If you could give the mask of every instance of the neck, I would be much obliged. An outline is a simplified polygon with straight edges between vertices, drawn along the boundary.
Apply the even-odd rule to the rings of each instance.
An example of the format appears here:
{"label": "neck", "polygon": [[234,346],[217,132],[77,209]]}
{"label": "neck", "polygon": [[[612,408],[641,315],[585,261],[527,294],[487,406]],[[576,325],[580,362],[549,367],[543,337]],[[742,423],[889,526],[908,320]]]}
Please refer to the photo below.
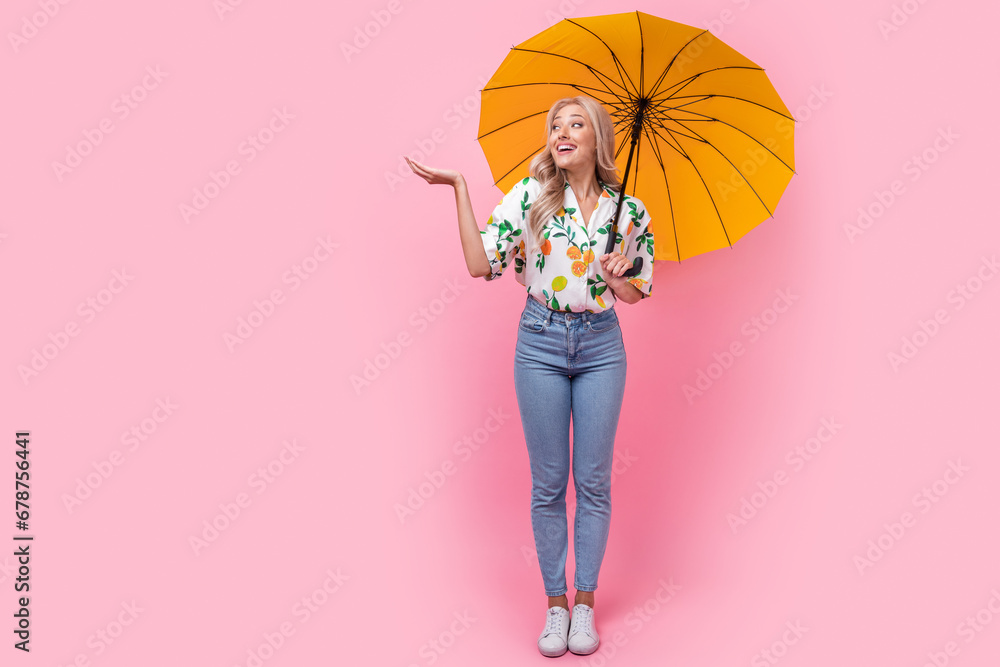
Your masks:
{"label": "neck", "polygon": [[600,186],[592,167],[590,170],[585,173],[572,172],[567,170],[565,176],[578,201],[589,198],[600,193]]}

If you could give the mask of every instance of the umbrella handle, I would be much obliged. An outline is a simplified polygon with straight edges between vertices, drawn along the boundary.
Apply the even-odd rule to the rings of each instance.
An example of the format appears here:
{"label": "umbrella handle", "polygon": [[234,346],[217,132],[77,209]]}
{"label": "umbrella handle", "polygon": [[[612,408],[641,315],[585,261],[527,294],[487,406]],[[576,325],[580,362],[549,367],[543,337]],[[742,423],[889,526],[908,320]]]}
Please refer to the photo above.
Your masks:
{"label": "umbrella handle", "polygon": [[623,273],[621,277],[631,277],[637,275],[641,271],[643,263],[643,258],[639,257],[634,260],[632,268]]}
{"label": "umbrella handle", "polygon": [[[626,167],[614,216],[607,243],[605,253],[612,252],[617,235],[618,223],[633,158],[634,152],[640,136],[643,117],[647,101],[642,99],[637,110],[637,116],[632,125],[630,150],[627,160]],[[643,258],[639,257],[633,263],[633,267],[623,273],[621,277],[631,277],[639,273],[643,264]]]}
{"label": "umbrella handle", "polygon": [[[622,277],[630,277],[638,274],[641,270],[643,263],[643,257],[637,257],[633,262],[633,266],[622,275]],[[612,252],[615,244],[614,239],[617,234],[617,214],[616,212],[615,221],[612,226],[612,232],[609,236],[605,251],[606,254]]]}

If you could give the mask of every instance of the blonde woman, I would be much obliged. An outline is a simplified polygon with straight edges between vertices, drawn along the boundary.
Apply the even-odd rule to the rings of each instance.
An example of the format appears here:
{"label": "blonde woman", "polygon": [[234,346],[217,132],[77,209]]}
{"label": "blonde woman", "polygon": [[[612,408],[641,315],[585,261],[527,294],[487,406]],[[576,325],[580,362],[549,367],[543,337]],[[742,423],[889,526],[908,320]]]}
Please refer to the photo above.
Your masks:
{"label": "blonde woman", "polygon": [[[642,201],[626,195],[613,252],[605,253],[621,185],[614,159],[614,127],[603,105],[586,96],[557,100],[548,112],[545,131],[546,148],[530,162],[529,176],[516,184],[495,209],[484,230],[478,229],[464,178],[456,171],[432,168],[406,158],[412,170],[429,183],[454,186],[463,251],[471,276],[494,280],[513,264],[516,281],[527,288],[526,303],[520,317],[515,355],[515,388],[532,474],[531,521],[548,608],[538,647],[543,655],[554,657],[566,653],[591,654],[600,644],[594,620],[595,591],[609,533],[611,510],[610,481],[614,442],[625,388],[626,355],[615,307],[618,300],[633,304],[652,294],[653,237]],[[575,601],[570,615],[565,572],[568,544],[565,499],[571,462],[569,435],[571,414],[573,422],[572,467],[577,503],[574,527]],[[640,256],[644,259],[639,275],[628,278],[623,275]]]}

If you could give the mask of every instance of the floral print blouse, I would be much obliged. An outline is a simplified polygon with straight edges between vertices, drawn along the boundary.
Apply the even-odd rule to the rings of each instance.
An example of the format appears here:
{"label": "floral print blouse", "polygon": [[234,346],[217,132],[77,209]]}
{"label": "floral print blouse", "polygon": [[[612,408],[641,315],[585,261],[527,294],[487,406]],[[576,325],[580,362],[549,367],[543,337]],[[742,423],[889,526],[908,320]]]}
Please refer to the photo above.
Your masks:
{"label": "floral print blouse", "polygon": [[[483,278],[490,280],[497,279],[512,262],[516,281],[527,287],[527,293],[553,310],[569,312],[600,312],[613,306],[617,299],[600,273],[602,266],[598,258],[604,254],[619,194],[601,183],[603,191],[586,228],[573,189],[566,183],[564,187],[564,204],[546,224],[542,231],[544,241],[534,257],[525,257],[525,250],[528,234],[528,210],[541,192],[541,183],[529,176],[517,183],[496,207],[481,235],[492,272]],[[654,250],[653,234],[649,228],[649,218],[641,200],[625,195],[623,212],[619,218],[615,250],[632,260],[643,257],[642,271],[627,280],[641,292],[641,298],[651,297]]]}

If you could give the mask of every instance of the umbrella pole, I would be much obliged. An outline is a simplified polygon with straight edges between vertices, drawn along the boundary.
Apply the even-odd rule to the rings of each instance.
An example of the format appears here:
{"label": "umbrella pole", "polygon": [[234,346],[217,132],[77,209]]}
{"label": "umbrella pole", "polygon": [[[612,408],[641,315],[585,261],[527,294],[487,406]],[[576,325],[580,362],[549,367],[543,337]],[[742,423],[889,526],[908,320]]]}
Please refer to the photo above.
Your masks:
{"label": "umbrella pole", "polygon": [[[646,104],[646,100],[640,100],[637,115],[632,127],[630,149],[616,210],[605,251],[605,254],[612,252],[617,234],[618,222],[624,200],[626,188],[636,145],[641,134],[643,114]],[[632,268],[623,273],[621,277],[630,277],[638,274],[641,270],[644,259],[640,257],[635,259]]]}

